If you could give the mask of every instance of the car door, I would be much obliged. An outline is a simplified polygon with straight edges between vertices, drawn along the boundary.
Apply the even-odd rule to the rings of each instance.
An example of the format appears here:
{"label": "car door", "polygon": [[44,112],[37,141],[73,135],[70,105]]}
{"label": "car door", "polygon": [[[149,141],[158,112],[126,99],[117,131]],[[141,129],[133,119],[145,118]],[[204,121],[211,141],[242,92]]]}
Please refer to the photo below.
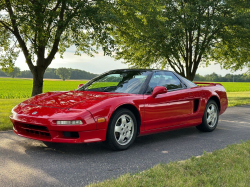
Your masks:
{"label": "car door", "polygon": [[[185,119],[192,113],[193,105],[193,101],[189,99],[189,94],[185,88],[186,88],[176,76],[172,72],[164,71],[158,71],[153,74],[151,79],[149,82],[148,90],[144,96],[145,101],[144,120],[145,130],[149,130],[154,129],[167,127],[169,126],[180,125],[185,123]],[[165,86],[169,92],[155,96],[157,97],[152,97],[151,94],[152,91],[155,86]]]}

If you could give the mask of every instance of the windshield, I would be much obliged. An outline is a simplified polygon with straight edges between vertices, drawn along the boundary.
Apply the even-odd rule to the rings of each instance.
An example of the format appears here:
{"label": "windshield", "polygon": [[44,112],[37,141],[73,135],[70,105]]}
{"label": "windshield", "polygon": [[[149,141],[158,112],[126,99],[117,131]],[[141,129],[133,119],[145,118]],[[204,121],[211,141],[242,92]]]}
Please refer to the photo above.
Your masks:
{"label": "windshield", "polygon": [[129,93],[134,94],[138,94],[150,73],[150,72],[145,71],[133,70],[115,70],[117,71],[112,71],[95,78],[90,81],[83,86],[78,89],[78,91],[89,91],[108,92]]}

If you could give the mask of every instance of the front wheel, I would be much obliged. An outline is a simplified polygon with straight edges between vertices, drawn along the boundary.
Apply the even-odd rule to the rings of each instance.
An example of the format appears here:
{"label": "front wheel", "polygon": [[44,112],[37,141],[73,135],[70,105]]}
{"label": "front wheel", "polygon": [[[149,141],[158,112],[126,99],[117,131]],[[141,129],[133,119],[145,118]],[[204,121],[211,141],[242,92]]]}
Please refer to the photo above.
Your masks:
{"label": "front wheel", "polygon": [[218,123],[219,116],[219,112],[217,104],[214,100],[210,100],[207,104],[207,106],[206,106],[202,120],[202,124],[198,125],[196,128],[200,130],[200,131],[209,132],[213,131],[216,127]]}
{"label": "front wheel", "polygon": [[126,109],[119,109],[119,110],[115,112],[114,116],[112,116],[107,132],[107,135],[106,142],[109,147],[115,150],[124,150],[128,148],[134,141],[136,137],[137,131],[137,123],[136,119],[134,115],[130,110]]}

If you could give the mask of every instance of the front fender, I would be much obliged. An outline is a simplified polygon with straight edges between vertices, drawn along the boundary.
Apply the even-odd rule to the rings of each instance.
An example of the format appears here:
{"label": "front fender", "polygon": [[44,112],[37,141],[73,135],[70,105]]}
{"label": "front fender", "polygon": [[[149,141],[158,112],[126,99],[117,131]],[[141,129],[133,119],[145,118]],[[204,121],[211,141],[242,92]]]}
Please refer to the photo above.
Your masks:
{"label": "front fender", "polygon": [[[120,107],[123,105],[131,105],[137,108],[141,116],[141,120],[143,118],[142,113],[144,112],[141,112],[143,109],[144,104],[143,95],[137,95],[133,96],[128,96],[121,98],[111,98],[97,104],[96,105],[89,108],[88,111],[90,111],[93,116],[95,120],[97,125],[97,129],[105,129],[109,126],[108,125],[113,113]],[[99,118],[105,118],[105,122],[103,122],[97,123],[97,119]]]}

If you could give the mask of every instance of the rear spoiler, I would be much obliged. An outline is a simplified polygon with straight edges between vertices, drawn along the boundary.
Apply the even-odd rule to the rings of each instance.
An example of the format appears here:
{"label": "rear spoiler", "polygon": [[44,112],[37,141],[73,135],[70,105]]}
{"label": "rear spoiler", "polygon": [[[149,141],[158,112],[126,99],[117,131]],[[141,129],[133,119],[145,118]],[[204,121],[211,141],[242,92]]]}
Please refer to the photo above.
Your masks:
{"label": "rear spoiler", "polygon": [[205,84],[204,87],[205,85],[212,86],[220,85],[223,86],[219,83],[215,83],[201,82],[193,82],[196,84]]}

